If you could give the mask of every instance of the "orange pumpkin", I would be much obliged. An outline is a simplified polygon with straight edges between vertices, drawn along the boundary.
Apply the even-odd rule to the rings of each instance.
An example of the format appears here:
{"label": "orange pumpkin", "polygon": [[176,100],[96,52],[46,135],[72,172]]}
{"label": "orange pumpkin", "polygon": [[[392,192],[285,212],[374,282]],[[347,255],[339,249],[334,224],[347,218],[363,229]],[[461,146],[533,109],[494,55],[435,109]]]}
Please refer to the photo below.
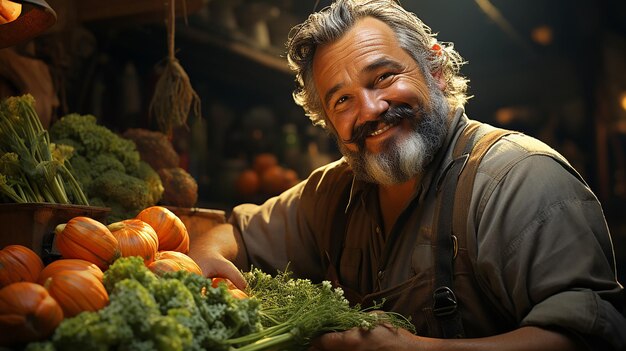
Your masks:
{"label": "orange pumpkin", "polygon": [[170,272],[174,272],[186,269],[176,260],[174,259],[159,259],[161,260],[156,260],[147,266],[152,272],[161,277],[164,273]]}
{"label": "orange pumpkin", "polygon": [[41,272],[37,281],[39,284],[43,285],[47,279],[54,274],[58,272],[66,270],[75,271],[84,271],[92,274],[101,281],[103,277],[103,273],[101,269],[93,263],[85,260],[79,259],[59,259],[48,264]]}
{"label": "orange pumpkin", "polygon": [[242,290],[238,288],[228,279],[219,277],[214,277],[216,278],[212,278],[211,285],[211,286],[215,288],[219,286],[221,284],[225,284],[228,289],[228,291],[231,295],[237,299],[242,299],[250,297]]}
{"label": "orange pumpkin", "polygon": [[43,268],[43,263],[41,259],[34,251],[27,247],[20,245],[9,245],[0,250],[0,287],[3,287],[15,282],[25,281],[30,282],[35,282],[40,273]]}
{"label": "orange pumpkin", "polygon": [[47,279],[44,285],[52,297],[58,302],[62,309],[65,317],[72,317],[84,311],[96,311],[108,305],[109,297],[102,282],[92,274],[86,271],[66,270],[55,273]]}
{"label": "orange pumpkin", "polygon": [[215,288],[216,287],[218,287],[220,283],[224,283],[227,287],[229,289],[235,289],[236,287],[229,279],[225,278],[217,277],[215,277],[211,279],[211,286]]}
{"label": "orange pumpkin", "polygon": [[186,254],[189,250],[189,237],[187,229],[181,219],[168,209],[161,206],[150,206],[142,211],[135,217],[147,223],[157,232],[159,243],[158,251],[168,251],[168,250],[181,252]]}
{"label": "orange pumpkin", "polygon": [[139,219],[129,219],[113,223],[107,226],[111,232],[116,238],[120,246],[121,254],[123,257],[134,256],[139,256],[143,258],[145,264],[148,265],[154,260],[158,249],[158,236],[154,229],[147,223]]}
{"label": "orange pumpkin", "polygon": [[51,297],[46,289],[40,285],[30,282],[17,282],[0,289],[0,334],[0,346],[6,346],[40,340],[48,338],[63,319],[63,312],[56,300]]}
{"label": "orange pumpkin", "polygon": [[120,257],[120,250],[118,241],[104,224],[88,217],[77,216],[73,218],[65,224],[58,225],[55,230],[56,234],[56,245],[63,258],[76,258],[86,260],[95,264],[104,271],[113,261]]}
{"label": "orange pumpkin", "polygon": [[235,289],[228,289],[228,291],[231,295],[232,296],[237,299],[242,299],[249,298],[249,297],[244,291],[237,288],[233,288]]}
{"label": "orange pumpkin", "polygon": [[185,254],[177,251],[158,251],[156,258],[158,260],[166,259],[170,259],[174,260],[183,267],[187,271],[201,275],[203,275],[202,270],[192,258]]}

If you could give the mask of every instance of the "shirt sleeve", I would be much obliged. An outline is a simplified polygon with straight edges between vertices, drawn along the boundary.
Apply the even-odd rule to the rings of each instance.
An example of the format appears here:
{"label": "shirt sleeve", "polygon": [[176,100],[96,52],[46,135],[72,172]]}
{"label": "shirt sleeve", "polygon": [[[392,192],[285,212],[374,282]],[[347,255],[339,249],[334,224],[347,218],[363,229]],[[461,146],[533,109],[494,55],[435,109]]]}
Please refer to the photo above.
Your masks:
{"label": "shirt sleeve", "polygon": [[484,211],[478,220],[476,263],[479,279],[493,293],[497,303],[504,306],[508,314],[522,326],[531,325],[566,330],[582,338],[587,345],[598,345],[596,341],[600,340],[619,350],[626,348],[626,320],[619,310],[622,306],[623,289],[616,279],[615,262],[611,240],[600,203],[590,189],[552,157],[535,155],[519,160],[506,175],[480,174],[480,177],[500,178],[484,204]]}
{"label": "shirt sleeve", "polygon": [[352,179],[352,174],[344,160],[339,160],[313,171],[307,179],[278,196],[271,198],[261,205],[248,204],[240,205],[234,208],[228,221],[241,231],[245,248],[250,263],[266,272],[271,273],[288,268],[297,277],[305,277],[314,281],[322,281],[326,275],[320,248],[334,229],[335,217],[342,214],[346,205],[343,193],[349,192]]}
{"label": "shirt sleeve", "polygon": [[277,196],[269,199],[261,205],[249,204],[243,204],[235,207],[228,221],[241,231],[243,240],[249,263],[253,266],[271,274],[277,271],[288,269],[298,276],[318,276],[322,273],[315,271],[315,267],[319,267],[319,259],[313,238],[304,218],[299,210],[299,205],[302,200],[301,195],[306,185],[306,180]]}

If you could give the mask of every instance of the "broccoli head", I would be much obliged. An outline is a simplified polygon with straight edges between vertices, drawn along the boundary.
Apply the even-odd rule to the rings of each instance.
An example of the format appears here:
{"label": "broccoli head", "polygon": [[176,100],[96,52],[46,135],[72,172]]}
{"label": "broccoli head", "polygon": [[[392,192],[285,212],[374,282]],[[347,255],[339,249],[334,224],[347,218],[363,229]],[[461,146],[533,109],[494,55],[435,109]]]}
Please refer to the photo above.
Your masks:
{"label": "broccoli head", "polygon": [[139,152],[142,160],[146,161],[153,169],[158,170],[164,168],[173,168],[179,166],[180,158],[169,139],[164,133],[140,128],[129,128],[122,135],[123,137],[134,141]]}
{"label": "broccoli head", "polygon": [[120,136],[109,129],[97,123],[97,118],[92,115],[69,114],[61,118],[52,125],[49,130],[50,138],[57,143],[61,140],[68,139],[73,140],[84,148],[76,150],[89,159],[92,159],[101,154],[111,154],[118,159],[129,169],[136,167],[140,159],[140,156],[135,144],[131,141]]}
{"label": "broccoli head", "polygon": [[160,177],[158,173],[147,163],[143,161],[140,161],[139,166],[137,170],[134,175],[138,178],[143,180],[147,185],[149,192],[151,195],[151,203],[155,204],[158,203],[162,196],[164,191],[164,188]]}
{"label": "broccoli head", "polygon": [[[88,189],[89,196],[99,198],[112,209],[108,217],[109,222],[114,222],[134,217],[142,210],[153,205],[153,198],[147,183],[140,179],[114,169],[106,171],[92,181]],[[116,208],[115,205],[121,206]]]}
{"label": "broccoli head", "polygon": [[192,293],[181,280],[173,279],[160,279],[156,284],[152,285],[152,292],[155,299],[160,307],[162,314],[173,318],[191,331],[194,337],[192,349],[199,350],[210,349],[208,339],[211,332],[208,325],[200,313]]}
{"label": "broccoli head", "polygon": [[88,199],[90,204],[111,208],[108,221],[112,222],[134,217],[138,212],[147,207],[156,205],[163,192],[163,186],[161,180],[155,176],[155,170],[140,160],[140,155],[135,144],[132,140],[124,138],[102,125],[98,125],[96,117],[92,115],[69,114],[61,118],[50,127],[49,134],[52,141],[59,145],[70,145],[74,150],[74,154],[69,160],[73,171],[84,192]]}
{"label": "broccoli head", "polygon": [[155,274],[146,267],[142,258],[137,256],[120,257],[112,264],[108,267],[103,276],[103,283],[108,293],[112,294],[116,284],[121,281],[128,279],[136,280],[141,285],[146,288],[151,289],[151,286],[157,282],[158,278]]}
{"label": "broccoli head", "polygon": [[63,350],[108,350],[117,345],[127,342],[133,338],[133,332],[125,322],[122,316],[110,314],[104,316],[104,314],[99,312],[86,311],[79,314],[74,317],[65,319],[57,328],[53,334],[52,341],[56,349]]}

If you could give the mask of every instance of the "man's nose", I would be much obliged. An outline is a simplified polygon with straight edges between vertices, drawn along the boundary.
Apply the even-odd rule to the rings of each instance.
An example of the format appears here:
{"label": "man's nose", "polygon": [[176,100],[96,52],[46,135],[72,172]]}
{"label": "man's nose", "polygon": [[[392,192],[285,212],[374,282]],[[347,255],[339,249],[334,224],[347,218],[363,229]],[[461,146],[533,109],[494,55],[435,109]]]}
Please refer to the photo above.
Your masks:
{"label": "man's nose", "polygon": [[380,96],[378,92],[374,90],[364,89],[359,95],[359,122],[364,123],[368,121],[377,119],[382,114],[389,108],[389,103],[385,99]]}

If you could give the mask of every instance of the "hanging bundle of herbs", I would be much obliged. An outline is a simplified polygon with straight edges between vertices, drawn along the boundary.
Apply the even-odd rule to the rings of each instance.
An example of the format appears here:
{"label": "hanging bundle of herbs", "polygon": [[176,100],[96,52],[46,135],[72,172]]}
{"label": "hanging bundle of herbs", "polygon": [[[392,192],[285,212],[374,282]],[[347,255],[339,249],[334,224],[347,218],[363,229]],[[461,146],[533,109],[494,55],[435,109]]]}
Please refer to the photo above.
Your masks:
{"label": "hanging bundle of herbs", "polygon": [[200,99],[191,84],[190,79],[178,60],[175,56],[175,4],[176,0],[166,0],[167,11],[166,20],[165,19],[166,26],[168,49],[168,55],[165,61],[164,69],[156,85],[155,92],[150,103],[149,109],[149,113],[152,118],[156,120],[159,130],[171,136],[173,128],[185,125],[191,111],[196,117],[200,117],[201,111]]}

